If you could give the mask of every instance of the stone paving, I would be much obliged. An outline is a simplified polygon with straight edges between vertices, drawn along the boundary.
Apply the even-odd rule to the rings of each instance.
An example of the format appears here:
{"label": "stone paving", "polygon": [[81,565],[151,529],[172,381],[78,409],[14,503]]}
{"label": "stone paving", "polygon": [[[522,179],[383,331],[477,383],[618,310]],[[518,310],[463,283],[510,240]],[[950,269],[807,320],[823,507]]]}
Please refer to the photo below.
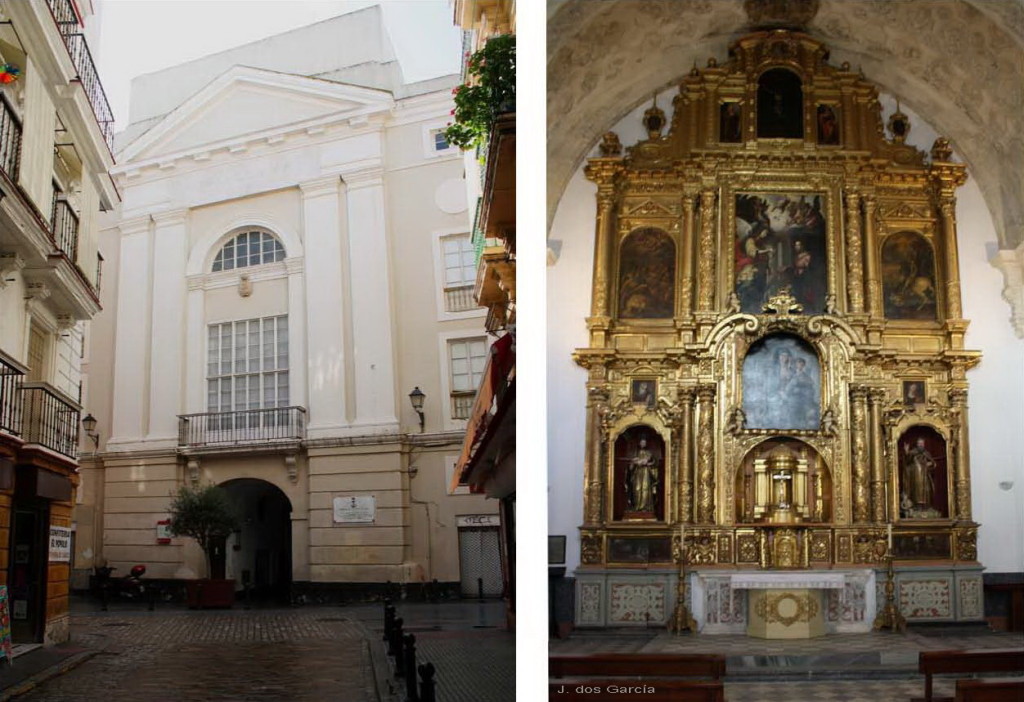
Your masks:
{"label": "stone paving", "polygon": [[[72,638],[75,644],[100,653],[67,673],[48,681],[17,699],[29,702],[78,702],[84,700],[165,702],[219,700],[246,702],[322,701],[371,702],[398,700],[396,683],[374,671],[387,671],[380,642],[382,631],[381,606],[358,607],[312,607],[266,610],[189,611],[177,608],[154,612],[124,609],[107,612],[72,612]],[[514,636],[500,627],[501,603],[449,603],[438,605],[397,605],[411,632],[416,634],[420,661],[431,661],[437,669],[438,702],[510,702],[515,699],[515,669]]]}

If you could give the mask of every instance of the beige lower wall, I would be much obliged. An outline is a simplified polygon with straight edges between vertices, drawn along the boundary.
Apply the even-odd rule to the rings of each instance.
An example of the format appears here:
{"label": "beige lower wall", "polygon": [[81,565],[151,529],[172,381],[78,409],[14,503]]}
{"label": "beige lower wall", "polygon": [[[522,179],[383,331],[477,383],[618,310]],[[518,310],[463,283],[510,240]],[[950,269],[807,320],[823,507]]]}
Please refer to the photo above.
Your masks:
{"label": "beige lower wall", "polygon": [[[479,495],[449,495],[445,464],[452,461],[461,447],[450,443],[429,447],[411,447],[397,440],[369,445],[306,449],[297,455],[292,476],[282,454],[202,456],[198,461],[200,481],[220,484],[239,478],[261,479],[278,487],[292,504],[292,579],[296,581],[356,583],[454,581],[460,580],[457,516],[498,513],[498,502]],[[156,522],[166,518],[171,493],[191,472],[174,452],[138,456],[110,453],[97,460],[83,460],[81,501],[74,510],[78,526],[74,568],[86,570],[103,563],[116,567],[121,575],[138,563],[146,564],[147,576],[157,578],[191,578],[207,574],[201,550],[189,539],[175,537],[169,545],[156,544]],[[371,524],[334,524],[333,498],[367,495],[376,497],[376,521]]]}

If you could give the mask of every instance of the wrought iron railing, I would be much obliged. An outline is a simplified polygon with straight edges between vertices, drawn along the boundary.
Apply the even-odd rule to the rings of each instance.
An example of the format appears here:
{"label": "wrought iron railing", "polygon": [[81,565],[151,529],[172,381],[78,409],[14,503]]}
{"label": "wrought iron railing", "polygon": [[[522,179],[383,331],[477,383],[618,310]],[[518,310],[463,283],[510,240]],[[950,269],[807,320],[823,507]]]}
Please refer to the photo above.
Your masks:
{"label": "wrought iron railing", "polygon": [[102,272],[104,259],[101,253],[97,252],[97,262],[95,278],[95,283],[94,288],[98,294],[101,290]]}
{"label": "wrought iron railing", "polygon": [[79,219],[66,200],[60,198],[55,195],[52,212],[52,234],[55,245],[61,251],[74,263],[77,259],[77,253],[79,226]]}
{"label": "wrought iron railing", "polygon": [[476,395],[476,391],[470,391],[466,392],[451,392],[451,413],[452,419],[468,419],[472,410]]}
{"label": "wrought iron railing", "polygon": [[22,427],[22,406],[23,398],[21,390],[25,372],[0,356],[0,430],[8,434],[20,435]]}
{"label": "wrought iron railing", "polygon": [[298,406],[228,412],[216,412],[179,415],[179,429],[178,446],[185,447],[242,445],[285,440],[303,440],[306,434],[306,409]]}
{"label": "wrought iron railing", "polygon": [[0,136],[0,167],[10,180],[17,182],[20,161],[22,133],[22,129],[20,120],[13,109],[8,103],[6,97],[0,97]]}
{"label": "wrought iron railing", "polygon": [[98,125],[109,150],[113,154],[114,117],[97,72],[96,67],[84,35],[78,31],[81,25],[72,0],[47,0],[48,7],[62,37],[73,64],[78,72],[78,78],[84,89]]}
{"label": "wrought iron railing", "polygon": [[27,443],[40,445],[71,458],[77,458],[77,452],[79,432],[79,409],[61,396],[47,384],[37,382],[23,383],[21,391],[23,398],[23,437]]}
{"label": "wrought iron railing", "polygon": [[472,310],[477,307],[476,303],[473,297],[474,284],[470,284],[462,286],[444,288],[445,306],[445,310],[449,313],[462,312]]}

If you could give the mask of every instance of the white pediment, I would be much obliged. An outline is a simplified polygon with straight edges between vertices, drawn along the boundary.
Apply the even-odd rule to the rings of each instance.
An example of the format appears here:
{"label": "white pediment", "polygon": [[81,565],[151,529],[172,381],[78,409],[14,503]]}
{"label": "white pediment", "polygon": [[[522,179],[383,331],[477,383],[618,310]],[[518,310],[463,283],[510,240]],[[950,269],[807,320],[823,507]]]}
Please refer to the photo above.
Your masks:
{"label": "white pediment", "polygon": [[259,136],[270,136],[331,118],[348,119],[388,110],[393,106],[392,96],[387,92],[310,78],[245,67],[233,67],[176,108],[126,147],[118,156],[118,162],[141,161],[232,145]]}

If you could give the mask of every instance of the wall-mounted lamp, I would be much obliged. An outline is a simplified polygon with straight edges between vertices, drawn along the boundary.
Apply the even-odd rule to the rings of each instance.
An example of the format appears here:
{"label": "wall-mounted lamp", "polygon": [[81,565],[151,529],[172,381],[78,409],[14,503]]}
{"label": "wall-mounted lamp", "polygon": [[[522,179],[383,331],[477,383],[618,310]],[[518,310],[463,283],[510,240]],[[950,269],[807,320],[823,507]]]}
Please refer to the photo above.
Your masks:
{"label": "wall-mounted lamp", "polygon": [[97,420],[89,413],[81,421],[83,427],[87,436],[91,439],[94,444],[94,451],[98,451],[99,434],[96,432]]}
{"label": "wall-mounted lamp", "polygon": [[421,433],[425,430],[425,419],[423,409],[425,395],[417,385],[409,395],[409,397],[412,407],[419,417]]}

